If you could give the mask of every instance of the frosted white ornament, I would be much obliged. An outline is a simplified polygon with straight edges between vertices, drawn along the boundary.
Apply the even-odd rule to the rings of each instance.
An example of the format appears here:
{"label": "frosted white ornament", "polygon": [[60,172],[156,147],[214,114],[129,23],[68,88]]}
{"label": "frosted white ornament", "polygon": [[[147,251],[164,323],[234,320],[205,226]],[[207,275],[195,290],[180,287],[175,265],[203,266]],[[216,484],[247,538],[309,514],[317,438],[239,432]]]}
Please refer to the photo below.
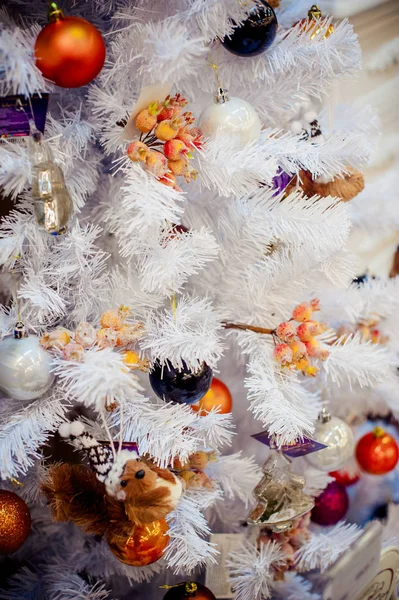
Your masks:
{"label": "frosted white ornament", "polygon": [[12,398],[19,400],[32,400],[41,396],[49,389],[53,382],[55,376],[50,372],[51,364],[51,356],[41,347],[39,338],[35,335],[25,336],[25,328],[21,323],[17,323],[13,335],[4,339],[0,344],[0,391]]}
{"label": "frosted white ornament", "polygon": [[247,102],[239,98],[233,97],[229,97],[227,90],[220,88],[215,98],[215,104],[204,109],[199,118],[199,125],[202,132],[205,136],[214,137],[217,133],[228,134],[233,146],[237,148],[244,146],[259,139],[261,131],[261,121],[255,109]]}
{"label": "frosted white ornament", "polygon": [[337,417],[332,417],[324,407],[319,416],[315,428],[315,432],[312,438],[328,447],[305,456],[305,460],[312,466],[317,469],[327,472],[338,470],[353,456],[355,443],[352,431],[345,421]]}

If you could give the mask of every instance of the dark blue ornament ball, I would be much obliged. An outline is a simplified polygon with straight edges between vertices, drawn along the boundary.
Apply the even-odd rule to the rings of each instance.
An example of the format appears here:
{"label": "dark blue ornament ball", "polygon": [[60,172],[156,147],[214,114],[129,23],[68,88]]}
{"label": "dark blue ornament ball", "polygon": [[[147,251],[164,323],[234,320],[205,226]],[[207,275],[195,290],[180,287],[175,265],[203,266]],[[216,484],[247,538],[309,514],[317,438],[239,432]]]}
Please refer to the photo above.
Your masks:
{"label": "dark blue ornament ball", "polygon": [[264,52],[271,46],[275,39],[278,26],[277,18],[273,9],[265,0],[258,0],[257,5],[250,10],[248,17],[241,25],[237,25],[230,36],[226,36],[222,41],[223,46],[232,53],[242,57],[255,56]]}
{"label": "dark blue ornament ball", "polygon": [[181,404],[191,404],[196,402],[204,396],[209,389],[211,384],[213,373],[211,368],[204,362],[198,371],[193,371],[188,368],[184,362],[181,369],[175,368],[168,362],[162,366],[159,362],[154,364],[149,376],[150,383],[155,394],[163,400],[175,402]]}

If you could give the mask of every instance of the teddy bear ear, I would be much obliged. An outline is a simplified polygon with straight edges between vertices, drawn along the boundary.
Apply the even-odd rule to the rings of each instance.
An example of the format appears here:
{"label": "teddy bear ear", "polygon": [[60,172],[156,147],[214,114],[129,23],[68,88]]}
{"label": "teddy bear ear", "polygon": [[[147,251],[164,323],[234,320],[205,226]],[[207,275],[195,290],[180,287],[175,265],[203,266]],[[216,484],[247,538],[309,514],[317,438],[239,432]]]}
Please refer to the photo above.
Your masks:
{"label": "teddy bear ear", "polygon": [[78,421],[68,422],[62,423],[58,430],[61,437],[66,438],[71,436],[78,437],[82,435],[85,429],[84,422]]}

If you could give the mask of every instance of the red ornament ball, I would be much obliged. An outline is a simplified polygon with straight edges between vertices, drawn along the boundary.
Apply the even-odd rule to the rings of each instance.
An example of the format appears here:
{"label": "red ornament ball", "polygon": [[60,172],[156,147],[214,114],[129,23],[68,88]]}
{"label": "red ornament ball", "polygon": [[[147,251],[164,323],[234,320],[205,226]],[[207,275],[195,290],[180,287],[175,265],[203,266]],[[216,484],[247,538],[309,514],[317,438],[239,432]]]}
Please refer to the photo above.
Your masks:
{"label": "red ornament ball", "polygon": [[13,492],[5,490],[0,490],[0,555],[10,554],[20,548],[27,538],[31,529],[31,519],[29,509],[23,499]]}
{"label": "red ornament ball", "polygon": [[58,9],[49,14],[50,21],[41,31],[36,39],[35,48],[36,65],[45,77],[61,87],[68,88],[80,87],[88,84],[98,75],[104,64],[106,51],[103,39],[99,31],[87,20],[77,17],[64,16]]}
{"label": "red ornament ball", "polygon": [[356,458],[361,468],[367,473],[377,475],[383,475],[393,470],[397,464],[399,459],[399,450],[398,445],[395,439],[380,427],[376,427],[373,431],[366,434],[359,440],[356,449]]}
{"label": "red ornament ball", "polygon": [[336,482],[331,482],[315,501],[315,505],[311,512],[311,519],[314,523],[325,526],[329,526],[334,525],[340,521],[345,515],[349,506],[349,499],[345,488]]}
{"label": "red ornament ball", "polygon": [[184,582],[172,587],[165,595],[163,600],[182,600],[186,599],[205,600],[216,600],[215,595],[206,587],[198,583],[192,582]]}
{"label": "red ornament ball", "polygon": [[360,477],[358,473],[351,475],[343,470],[336,470],[338,471],[333,471],[328,474],[335,478],[336,482],[345,487],[349,487],[353,485],[359,481]]}
{"label": "red ornament ball", "polygon": [[191,407],[194,411],[198,411],[201,416],[205,415],[215,407],[219,407],[219,413],[222,414],[230,413],[232,410],[232,397],[228,388],[223,382],[215,377],[213,377],[210,388],[205,395],[201,398],[199,402]]}

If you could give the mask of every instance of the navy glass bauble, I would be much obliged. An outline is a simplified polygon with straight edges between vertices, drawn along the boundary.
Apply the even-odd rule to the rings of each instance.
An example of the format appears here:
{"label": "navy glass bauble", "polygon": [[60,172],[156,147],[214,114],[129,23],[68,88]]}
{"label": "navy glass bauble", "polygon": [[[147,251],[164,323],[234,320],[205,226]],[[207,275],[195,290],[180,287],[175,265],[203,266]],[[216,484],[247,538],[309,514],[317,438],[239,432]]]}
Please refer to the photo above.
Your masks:
{"label": "navy glass bauble", "polygon": [[182,404],[191,404],[196,402],[204,396],[210,387],[213,375],[212,369],[204,362],[198,371],[193,371],[187,368],[186,364],[183,361],[183,368],[179,369],[174,367],[168,362],[162,366],[157,362],[153,367],[149,375],[149,379],[153,390],[157,396],[166,401],[170,401]]}
{"label": "navy glass bauble", "polygon": [[255,56],[262,53],[271,46],[276,36],[278,24],[274,9],[264,0],[258,0],[257,5],[250,10],[248,17],[241,25],[237,25],[231,35],[225,37],[222,41],[223,46],[231,52],[239,56]]}

